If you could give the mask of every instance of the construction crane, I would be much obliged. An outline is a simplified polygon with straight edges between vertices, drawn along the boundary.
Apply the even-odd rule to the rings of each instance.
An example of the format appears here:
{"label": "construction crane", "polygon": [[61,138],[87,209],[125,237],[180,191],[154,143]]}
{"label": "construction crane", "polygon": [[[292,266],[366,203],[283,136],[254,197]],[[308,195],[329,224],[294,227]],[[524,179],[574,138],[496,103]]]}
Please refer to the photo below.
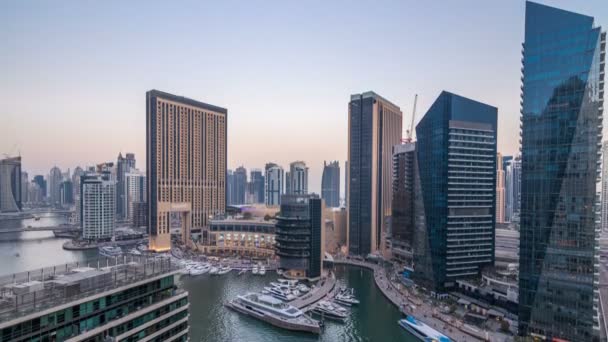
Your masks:
{"label": "construction crane", "polygon": [[416,110],[417,100],[418,96],[416,93],[413,106],[412,117],[410,126],[408,130],[406,130],[406,138],[402,140],[405,142],[412,142],[412,138],[414,126]]}

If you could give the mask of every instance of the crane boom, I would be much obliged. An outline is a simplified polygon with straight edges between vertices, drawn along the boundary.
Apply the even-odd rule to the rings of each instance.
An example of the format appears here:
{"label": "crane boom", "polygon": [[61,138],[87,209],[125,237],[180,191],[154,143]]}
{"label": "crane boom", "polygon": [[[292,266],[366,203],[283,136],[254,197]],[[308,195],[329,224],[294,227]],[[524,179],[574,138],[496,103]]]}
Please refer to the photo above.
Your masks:
{"label": "crane boom", "polygon": [[416,109],[418,95],[416,94],[415,93],[415,98],[413,106],[412,116],[411,123],[409,128],[406,132],[406,137],[405,141],[407,142],[411,142],[412,140],[413,131],[415,119]]}

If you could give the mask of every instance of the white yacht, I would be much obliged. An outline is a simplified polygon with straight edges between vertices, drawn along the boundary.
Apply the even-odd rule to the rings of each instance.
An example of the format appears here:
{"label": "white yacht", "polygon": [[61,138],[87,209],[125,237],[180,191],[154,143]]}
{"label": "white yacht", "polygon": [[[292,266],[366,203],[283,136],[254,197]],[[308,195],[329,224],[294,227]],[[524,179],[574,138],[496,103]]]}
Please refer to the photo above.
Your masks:
{"label": "white yacht", "polygon": [[214,275],[216,275],[219,271],[219,269],[218,268],[214,266],[215,267],[211,267],[209,271],[209,274]]}
{"label": "white yacht", "polygon": [[264,266],[261,266],[258,273],[260,274],[258,275],[264,275],[266,274],[266,270]]}
{"label": "white yacht", "polygon": [[190,275],[196,276],[197,275],[201,275],[206,273],[209,272],[210,269],[208,265],[199,265],[192,267],[190,270]]}
{"label": "white yacht", "polygon": [[221,275],[229,273],[232,269],[230,266],[220,266],[217,273],[219,275]]}
{"label": "white yacht", "polygon": [[276,326],[290,330],[297,331],[302,331],[320,334],[321,326],[319,322],[307,316],[300,310],[277,299],[267,295],[261,294],[249,293],[243,296],[240,296],[225,305],[237,311],[259,319]]}
{"label": "white yacht", "polygon": [[328,319],[336,320],[342,322],[344,322],[348,316],[348,310],[338,305],[331,302],[322,300],[323,301],[318,302],[313,310],[313,314],[314,313]]}
{"label": "white yacht", "polygon": [[354,295],[354,289],[342,289],[338,295],[337,294],[334,300],[340,304],[348,306],[357,305],[360,303],[356,298]]}
{"label": "white yacht", "polygon": [[306,293],[310,291],[310,288],[307,286],[303,284],[299,284],[297,287],[297,290],[302,293]]}
{"label": "white yacht", "polygon": [[102,246],[104,247],[99,247],[99,254],[104,255],[102,256],[113,258],[122,255],[122,250],[120,247],[116,246]]}
{"label": "white yacht", "polygon": [[280,288],[274,287],[264,287],[264,290],[269,291],[270,295],[274,296],[274,297],[284,301],[290,301],[295,299],[296,297],[290,293],[282,290]]}
{"label": "white yacht", "polygon": [[257,275],[259,272],[257,265],[255,266],[253,266],[252,273],[252,274]]}

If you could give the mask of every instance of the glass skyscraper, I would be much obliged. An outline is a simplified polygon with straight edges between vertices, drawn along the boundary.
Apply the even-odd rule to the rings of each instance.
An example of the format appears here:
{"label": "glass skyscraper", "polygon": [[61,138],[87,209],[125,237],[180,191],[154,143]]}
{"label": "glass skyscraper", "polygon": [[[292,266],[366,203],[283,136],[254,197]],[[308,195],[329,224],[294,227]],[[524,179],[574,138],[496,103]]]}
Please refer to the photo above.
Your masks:
{"label": "glass skyscraper", "polygon": [[599,179],[603,100],[604,95],[605,35],[590,17],[534,3],[526,2],[525,39],[523,44],[522,125],[522,170],[519,291],[519,334],[523,336],[544,336],[550,339],[558,338],[573,341],[599,341],[598,292],[599,271],[597,205],[596,189]]}
{"label": "glass skyscraper", "polygon": [[436,291],[441,292],[456,285],[455,280],[479,276],[483,267],[494,265],[496,156],[497,108],[457,95],[444,91],[439,96],[416,127],[417,142],[416,147],[418,175],[414,177],[415,215],[414,259],[415,277]]}
{"label": "glass skyscraper", "polygon": [[324,165],[322,177],[322,189],[321,191],[323,200],[324,200],[327,207],[340,207],[340,167],[338,161],[328,162],[324,162]]}

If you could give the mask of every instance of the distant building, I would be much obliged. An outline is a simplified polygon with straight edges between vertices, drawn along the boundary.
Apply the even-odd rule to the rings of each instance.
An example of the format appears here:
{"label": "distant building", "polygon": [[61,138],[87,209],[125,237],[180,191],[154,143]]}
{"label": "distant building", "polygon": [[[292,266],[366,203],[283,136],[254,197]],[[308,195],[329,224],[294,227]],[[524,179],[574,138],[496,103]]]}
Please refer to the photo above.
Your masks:
{"label": "distant building", "polygon": [[242,217],[238,218],[228,217],[219,217],[210,220],[209,235],[208,242],[203,248],[204,252],[209,254],[223,256],[236,256],[262,258],[267,258],[274,257],[275,253],[275,220],[270,220],[266,221],[261,218],[254,218],[246,219]]}
{"label": "distant building", "polygon": [[286,194],[294,194],[299,195],[308,193],[308,168],[303,161],[296,161],[290,164],[290,171],[286,173]]}
{"label": "distant building", "polygon": [[315,280],[321,277],[322,270],[322,264],[324,248],[323,233],[323,202],[317,195],[284,195],[281,201],[281,210],[277,217],[276,230],[276,253],[280,259],[280,268],[284,269],[285,277]]}
{"label": "distant building", "polygon": [[348,252],[353,255],[366,256],[371,253],[381,252],[385,250],[385,240],[391,213],[392,193],[392,148],[401,141],[402,127],[402,113],[399,107],[373,92],[352,95],[349,103],[348,124],[348,168],[347,172],[348,180],[347,192],[348,230]]}
{"label": "distant building", "polygon": [[39,185],[38,183],[33,180],[32,181],[28,186],[29,192],[29,196],[28,194],[29,202],[35,204],[40,204],[44,202],[44,194],[43,190]]}
{"label": "distant building", "polygon": [[22,210],[22,189],[21,161],[21,157],[13,157],[0,160],[0,212],[18,212]]}
{"label": "distant building", "polygon": [[73,184],[71,180],[65,180],[61,183],[60,188],[60,203],[62,207],[68,207],[74,204]]}
{"label": "distant building", "polygon": [[522,174],[519,259],[519,294],[518,333],[522,339],[533,338],[540,340],[589,342],[600,340],[599,293],[600,274],[599,211],[598,199],[603,122],[606,34],[594,21],[593,17],[526,1],[525,38],[522,48],[522,100],[521,104]]}
{"label": "distant building", "polygon": [[146,187],[147,185],[145,173],[133,168],[130,171],[123,175],[124,180],[122,188],[125,196],[123,212],[126,213],[125,219],[133,223],[134,211],[133,203],[142,203],[147,201],[147,194]]}
{"label": "distant building", "polygon": [[226,173],[226,204],[231,206],[234,202],[234,175],[232,170],[228,169]]}
{"label": "distant building", "polygon": [[416,127],[416,159],[419,183],[415,182],[415,217],[414,274],[423,285],[443,294],[456,285],[455,280],[472,277],[479,278],[483,268],[494,264],[496,169],[497,108],[443,90]]}
{"label": "distant building", "polygon": [[148,224],[148,206],[146,202],[132,202],[132,227],[146,227]]}
{"label": "distant building", "polygon": [[245,204],[245,198],[247,186],[247,170],[242,166],[236,168],[233,174],[233,189],[232,203],[237,205],[241,204]]}
{"label": "distant building", "polygon": [[340,207],[340,167],[338,161],[328,162],[324,162],[324,166],[322,176],[321,195],[327,207],[332,207],[336,208]]}
{"label": "distant building", "polygon": [[55,166],[50,170],[48,178],[49,198],[50,204],[54,206],[60,204],[60,187],[63,180],[63,175],[60,169]]}
{"label": "distant building", "polygon": [[267,163],[265,167],[265,204],[269,206],[277,206],[281,204],[281,196],[283,195],[284,183],[284,173],[283,168],[273,163]]}
{"label": "distant building", "polygon": [[264,203],[264,175],[261,170],[257,169],[252,169],[250,173],[250,190],[252,201],[252,203]]}
{"label": "distant building", "polygon": [[496,174],[496,223],[505,223],[506,200],[505,195],[505,173],[503,167],[503,159],[501,153],[497,153]]}
{"label": "distant building", "polygon": [[84,239],[95,240],[107,240],[112,237],[116,226],[115,205],[116,195],[115,193],[116,185],[115,181],[111,179],[111,175],[107,173],[101,174],[87,174],[81,178],[80,218],[82,226],[82,235]]}
{"label": "distant building", "polygon": [[521,157],[517,156],[516,158],[507,162],[505,173],[505,213],[505,220],[508,222],[519,222],[521,202],[521,171],[522,173]]}
{"label": "distant building", "polygon": [[136,168],[136,161],[134,153],[127,153],[124,158],[120,152],[117,158],[116,169],[116,179],[117,183],[116,192],[116,215],[118,220],[122,220],[127,219],[128,214],[126,201],[127,201],[126,185],[125,180],[125,175],[131,171],[131,170]]}
{"label": "distant building", "polygon": [[326,207],[324,210],[324,249],[325,251],[333,254],[341,252],[342,248],[346,246],[346,234],[347,236],[346,227],[346,208],[338,208]]}
{"label": "distant building", "polygon": [[30,184],[29,180],[28,173],[22,170],[21,175],[21,198],[22,204],[25,203],[29,203],[29,184]]}
{"label": "distant building", "polygon": [[3,341],[132,341],[146,339],[150,341],[188,341],[188,327],[189,312],[188,293],[178,286],[178,269],[172,265],[170,259],[129,258],[114,258],[107,267],[107,260],[89,261],[90,268],[76,264],[65,264],[45,269],[34,270],[4,277],[0,281],[4,296],[10,296],[17,305],[4,305],[0,307],[0,329]]}
{"label": "distant building", "polygon": [[200,230],[208,228],[209,218],[225,212],[226,207],[227,141],[227,109],[156,90],[151,90],[146,93],[146,147],[148,206],[149,221],[150,249],[157,251],[166,251],[171,249],[171,213],[180,215],[182,243],[190,247],[194,247],[191,242],[192,227]]}
{"label": "distant building", "polygon": [[74,197],[75,199],[80,197],[80,177],[85,174],[84,173],[83,169],[81,167],[77,166],[74,170],[72,174],[72,178],[71,178],[73,186],[74,192]]}
{"label": "distant building", "polygon": [[601,185],[601,219],[602,229],[604,232],[608,232],[608,141],[604,141],[602,147],[602,162]]}
{"label": "distant building", "polygon": [[42,194],[43,199],[45,199],[47,196],[47,190],[46,192],[47,187],[47,183],[43,175],[36,175],[33,180],[38,186],[39,187]]}

